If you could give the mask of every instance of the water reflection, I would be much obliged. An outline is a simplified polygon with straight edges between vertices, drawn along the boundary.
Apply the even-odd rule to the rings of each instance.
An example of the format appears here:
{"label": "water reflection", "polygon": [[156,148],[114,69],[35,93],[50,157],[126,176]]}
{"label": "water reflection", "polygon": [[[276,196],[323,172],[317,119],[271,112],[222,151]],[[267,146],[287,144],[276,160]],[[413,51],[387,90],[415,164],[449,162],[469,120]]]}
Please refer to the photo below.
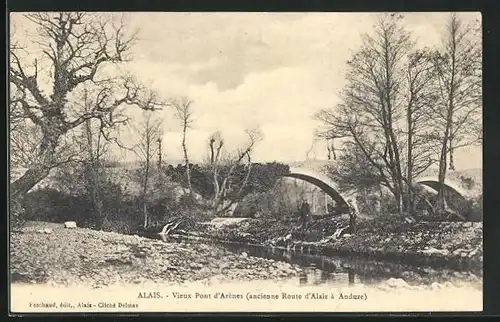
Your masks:
{"label": "water reflection", "polygon": [[299,277],[299,281],[301,285],[304,285],[308,283],[308,278],[306,273],[304,272],[302,273],[301,273]]}
{"label": "water reflection", "polygon": [[212,242],[204,241],[201,243],[212,244],[238,254],[245,252],[250,256],[271,259],[277,261],[287,262],[302,267],[303,271],[298,280],[300,285],[339,284],[351,285],[360,284],[366,285],[379,283],[390,278],[402,278],[410,284],[416,285],[431,284],[435,282],[441,283],[447,281],[464,280],[476,282],[482,280],[482,271],[459,271],[455,269],[427,267],[408,264],[340,256],[335,257],[314,255],[297,251],[242,244],[227,244],[214,241]]}
{"label": "water reflection", "polygon": [[435,282],[439,283],[451,280],[455,280],[457,276],[466,277],[471,277],[475,280],[481,279],[482,273],[465,271],[461,272],[444,268],[440,269],[422,266],[415,266],[389,262],[378,261],[349,257],[331,257],[307,254],[302,252],[294,251],[250,245],[232,244],[219,244],[225,248],[236,253],[246,252],[250,256],[272,259],[278,261],[282,261],[301,266],[305,272],[299,276],[299,284],[302,285],[310,284],[314,285],[335,283],[349,285],[362,284],[366,285],[379,283],[390,278],[402,278],[410,284],[417,285],[425,284],[429,285]]}
{"label": "water reflection", "polygon": [[348,281],[349,285],[354,285],[355,277],[355,273],[353,269],[351,268],[347,268],[348,277]]}

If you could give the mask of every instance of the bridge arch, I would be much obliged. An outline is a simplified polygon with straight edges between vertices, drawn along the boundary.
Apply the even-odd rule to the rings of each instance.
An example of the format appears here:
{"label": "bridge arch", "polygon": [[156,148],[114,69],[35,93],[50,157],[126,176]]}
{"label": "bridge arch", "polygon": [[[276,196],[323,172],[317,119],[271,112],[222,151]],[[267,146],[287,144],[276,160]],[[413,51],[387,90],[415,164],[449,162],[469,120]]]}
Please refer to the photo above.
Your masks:
{"label": "bridge arch", "polygon": [[[453,180],[445,179],[444,184],[446,192],[450,192],[454,195],[458,195],[465,199],[471,194],[461,186],[461,184]],[[425,177],[417,178],[416,183],[427,186],[427,187],[431,188],[437,192],[439,189],[439,178],[436,176],[429,176]]]}
{"label": "bridge arch", "polygon": [[[463,188],[461,184],[455,181],[449,179],[444,181],[444,185],[445,199],[448,207],[453,210],[459,213],[467,219],[468,219],[471,214],[470,211],[470,200],[475,197],[474,192]],[[431,177],[424,177],[416,179],[416,183],[429,188],[432,194],[437,195],[439,188],[439,181],[438,177],[435,176]]]}
{"label": "bridge arch", "polygon": [[282,177],[295,178],[312,184],[318,187],[334,200],[340,207],[348,205],[348,200],[350,199],[353,206],[357,209],[356,200],[353,195],[349,194],[341,194],[339,191],[338,185],[334,182],[327,176],[318,172],[304,169],[300,168],[290,168],[288,173],[282,175]]}
{"label": "bridge arch", "polygon": [[[340,194],[337,184],[331,180],[328,176],[319,172],[305,169],[301,168],[290,168],[288,172],[280,176],[280,178],[293,178],[301,180],[312,184],[319,188],[323,191],[336,202],[337,206],[342,208],[348,205],[348,200],[351,200],[352,205],[357,211],[358,209],[357,201],[354,194],[344,193]],[[233,205],[234,208],[230,211],[234,214],[237,210],[239,208],[240,202]]]}

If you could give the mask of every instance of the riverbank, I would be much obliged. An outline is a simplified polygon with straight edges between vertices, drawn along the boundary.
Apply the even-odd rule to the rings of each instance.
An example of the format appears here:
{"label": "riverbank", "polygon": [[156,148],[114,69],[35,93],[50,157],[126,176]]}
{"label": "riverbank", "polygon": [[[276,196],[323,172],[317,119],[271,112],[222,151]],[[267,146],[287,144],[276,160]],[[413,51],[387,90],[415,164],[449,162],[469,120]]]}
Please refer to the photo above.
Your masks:
{"label": "riverbank", "polygon": [[88,285],[95,288],[113,284],[169,283],[176,284],[201,280],[216,276],[224,280],[264,280],[268,279],[279,280],[296,276],[302,272],[301,267],[282,262],[235,254],[223,249],[213,246],[187,242],[171,243],[135,236],[79,228],[69,229],[60,224],[40,222],[30,222],[19,232],[11,233],[10,252],[10,263],[11,283],[42,283],[72,285]]}
{"label": "riverbank", "polygon": [[[330,274],[319,263],[328,260],[320,257],[316,265],[287,263],[281,259],[272,259],[252,253],[228,251],[223,247],[195,241],[166,242],[162,240],[78,228],[70,229],[58,224],[39,222],[29,222],[21,231],[11,234],[10,252],[11,296],[12,311],[23,312],[170,311],[298,311],[376,311],[481,310],[482,279],[459,272],[452,272],[443,280],[424,267],[417,267],[415,272],[408,271],[403,267],[394,268],[399,274],[380,274],[382,270],[391,270],[389,266],[373,267],[377,280],[373,281],[369,269],[363,268],[363,261],[346,259],[347,269],[342,262],[334,262],[335,269]],[[196,302],[177,300],[178,294],[189,294]],[[228,301],[216,299],[221,293],[241,299]],[[277,295],[273,304],[258,297]],[[327,300],[318,297],[323,293],[335,297]],[[54,307],[33,306],[43,302]],[[215,301],[207,300],[207,296],[213,296]],[[249,294],[257,300],[247,300]],[[283,293],[290,295],[294,298],[284,297]],[[299,295],[303,296],[302,301],[297,301]],[[425,276],[417,279],[414,274]],[[153,300],[149,296],[160,296]],[[368,264],[377,266],[376,262]]]}
{"label": "riverbank", "polygon": [[[263,256],[260,252],[250,248],[237,250],[224,247],[218,243],[210,243],[198,234],[191,237],[197,240],[179,239],[166,236],[166,240],[98,231],[83,228],[69,229],[60,224],[37,222],[29,222],[20,233],[11,233],[10,255],[11,263],[11,281],[15,283],[26,283],[81,284],[97,287],[119,283],[132,284],[141,284],[146,282],[178,284],[217,277],[223,280],[284,280],[292,278],[302,278],[308,269],[298,261],[288,261],[286,252],[281,256]],[[446,268],[427,268],[417,265],[412,269],[407,257],[401,258],[405,264],[382,262],[372,259],[362,260],[359,256],[353,257],[345,256],[339,262],[339,247],[365,247],[363,240],[370,241],[369,237],[361,235],[342,236],[334,241],[307,242],[287,241],[291,244],[302,245],[302,254],[316,254],[324,255],[329,249],[336,253],[336,259],[317,256],[316,268],[321,268],[325,261],[333,260],[333,267],[350,267],[360,277],[371,279],[370,275],[380,277],[379,282],[393,278],[401,279],[413,285],[430,285],[436,282],[457,281],[476,284],[481,282],[482,270],[454,269],[447,263]],[[343,279],[349,280],[345,269],[338,270],[334,268],[331,272]],[[424,258],[432,256],[435,250],[421,256],[419,250],[429,246],[425,246],[410,252]],[[240,220],[238,224],[240,228],[245,227],[247,231],[253,225]],[[275,253],[279,246],[261,248],[266,252]],[[436,239],[436,232],[428,231],[425,238]],[[411,235],[409,234],[398,238],[406,242]],[[462,234],[461,243],[467,241],[467,234]],[[248,232],[241,232],[239,236],[249,236]],[[225,231],[221,226],[217,231]],[[300,251],[296,245],[295,250]]]}
{"label": "riverbank", "polygon": [[274,221],[254,219],[241,220],[223,225],[219,220],[217,225],[205,224],[197,235],[206,238],[234,242],[250,243],[279,248],[305,251],[313,254],[332,255],[349,255],[395,261],[404,261],[408,263],[438,265],[482,271],[483,255],[483,227],[481,222],[407,222],[397,219],[402,223],[370,220],[360,220],[356,234],[342,234],[336,235],[340,227],[346,227],[349,218],[336,217],[326,220],[309,231],[304,233],[293,229],[278,220]]}

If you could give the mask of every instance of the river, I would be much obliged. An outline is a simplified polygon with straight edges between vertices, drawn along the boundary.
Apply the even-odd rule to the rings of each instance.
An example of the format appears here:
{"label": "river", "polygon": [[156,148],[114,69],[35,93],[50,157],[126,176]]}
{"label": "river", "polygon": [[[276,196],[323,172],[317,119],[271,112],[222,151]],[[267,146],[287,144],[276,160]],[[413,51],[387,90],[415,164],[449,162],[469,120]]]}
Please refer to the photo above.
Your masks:
{"label": "river", "polygon": [[[189,242],[203,243],[223,248],[239,255],[270,259],[300,266],[304,272],[298,279],[298,285],[319,285],[323,284],[348,285],[374,285],[390,279],[402,279],[408,284],[414,286],[428,286],[436,283],[441,284],[449,282],[458,285],[466,285],[478,289],[482,289],[482,269],[460,268],[443,265],[417,265],[403,260],[397,261],[388,261],[352,256],[323,256],[302,251],[298,251],[254,245],[237,243],[230,243],[211,240],[195,241],[190,239]],[[161,239],[160,235],[151,237]],[[185,240],[183,238],[173,240]]]}

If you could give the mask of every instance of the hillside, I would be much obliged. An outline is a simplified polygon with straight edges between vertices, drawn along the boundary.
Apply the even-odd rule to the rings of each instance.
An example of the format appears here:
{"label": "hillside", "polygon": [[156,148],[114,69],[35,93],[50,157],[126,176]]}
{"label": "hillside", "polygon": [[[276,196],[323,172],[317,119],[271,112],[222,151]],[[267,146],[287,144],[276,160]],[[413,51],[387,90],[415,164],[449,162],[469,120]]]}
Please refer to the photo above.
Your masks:
{"label": "hillside", "polygon": [[[481,168],[473,168],[454,171],[448,171],[447,176],[448,180],[459,183],[464,188],[470,191],[470,196],[478,196],[482,194],[483,186],[483,177]],[[123,183],[123,187],[130,191],[132,193],[139,190],[139,185],[130,180],[131,171],[139,167],[139,162],[128,162],[120,164],[120,166],[115,168],[110,168],[112,177],[114,177],[117,182]],[[319,172],[325,171],[326,166],[335,164],[332,162],[321,160],[307,160],[305,161],[298,161],[289,163],[290,167],[295,167],[304,168]],[[18,169],[12,168],[10,173],[11,177],[11,182],[21,175],[25,169]],[[44,186],[51,186],[52,184],[51,178],[54,174],[52,171],[51,175],[37,185],[34,189]],[[429,169],[420,177],[437,176],[437,169]],[[472,178],[472,187],[465,187],[462,183],[462,178]],[[176,165],[183,162],[180,160],[166,160],[166,164]]]}

